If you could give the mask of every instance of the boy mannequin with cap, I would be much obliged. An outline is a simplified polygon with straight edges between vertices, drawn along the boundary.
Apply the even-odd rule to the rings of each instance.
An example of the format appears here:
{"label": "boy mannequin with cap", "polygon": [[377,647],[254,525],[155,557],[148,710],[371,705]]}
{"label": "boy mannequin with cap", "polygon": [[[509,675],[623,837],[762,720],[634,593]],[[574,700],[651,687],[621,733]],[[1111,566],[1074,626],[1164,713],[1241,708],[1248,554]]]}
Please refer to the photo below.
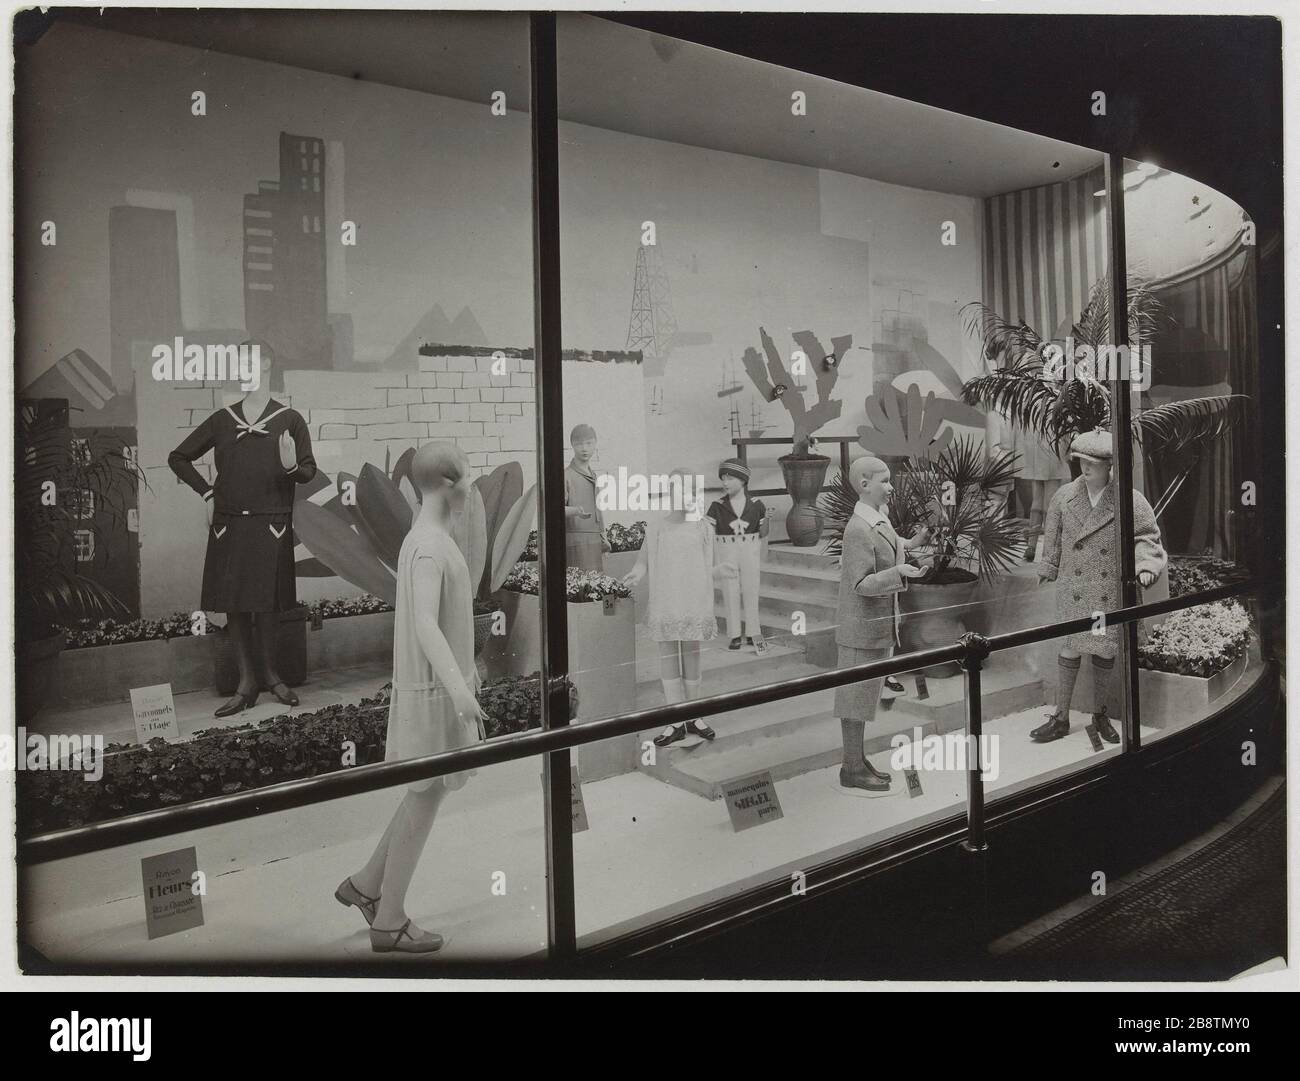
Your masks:
{"label": "boy mannequin with cap", "polygon": [[[1111,476],[1111,433],[1096,430],[1075,436],[1070,445],[1070,455],[1081,460],[1082,476],[1061,487],[1051,502],[1045,522],[1043,552],[1038,574],[1040,583],[1056,581],[1056,612],[1059,620],[1078,619],[1121,606],[1122,596],[1116,568],[1115,486]],[[1058,657],[1058,685],[1056,703],[1046,722],[1030,732],[1031,740],[1046,743],[1062,738],[1070,732],[1069,708],[1083,653],[1091,655],[1096,709],[1092,720],[1100,737],[1113,744],[1121,741],[1107,714],[1114,664],[1119,642],[1118,629],[1107,627],[1101,634],[1090,631],[1069,635]],[[1140,586],[1149,587],[1165,568],[1167,557],[1152,508],[1140,492],[1132,491],[1136,572]]]}
{"label": "boy mannequin with cap", "polygon": [[[923,528],[911,539],[898,538],[884,508],[893,492],[888,465],[878,458],[866,455],[850,465],[848,481],[860,499],[844,528],[841,561],[841,579],[837,612],[838,667],[844,668],[891,656],[898,642],[898,603],[896,594],[907,589],[907,580],[924,576],[928,557],[914,564],[906,560],[905,552],[929,541],[929,528]],[[835,689],[835,713],[841,720],[843,751],[840,785],[847,789],[858,789],[870,795],[888,795],[893,776],[872,766],[863,752],[866,725],[874,719],[884,679],[872,679]]]}
{"label": "boy mannequin with cap", "polygon": [[[768,512],[761,500],[749,498],[747,490],[751,470],[738,459],[731,458],[722,462],[718,470],[725,494],[710,505],[706,516],[714,529],[715,559],[719,564],[727,563],[737,567],[737,576],[721,579],[727,611],[727,626],[730,637],[729,650],[740,650],[745,640],[761,655],[769,651],[761,632],[759,602],[761,540],[769,531]],[[740,625],[743,600],[744,628]]]}
{"label": "boy mannequin with cap", "polygon": [[604,536],[603,514],[597,505],[597,484],[594,470],[590,464],[595,454],[597,445],[595,429],[586,424],[579,424],[571,432],[571,444],[574,454],[565,472],[566,553],[568,566],[604,573],[603,553],[609,549]]}

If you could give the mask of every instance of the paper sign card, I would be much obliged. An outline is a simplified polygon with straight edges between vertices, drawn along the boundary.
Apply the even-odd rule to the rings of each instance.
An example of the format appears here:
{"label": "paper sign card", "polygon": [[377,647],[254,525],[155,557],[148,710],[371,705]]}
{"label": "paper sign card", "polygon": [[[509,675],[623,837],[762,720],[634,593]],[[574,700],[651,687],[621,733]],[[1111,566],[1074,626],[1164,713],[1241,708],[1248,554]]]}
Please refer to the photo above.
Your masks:
{"label": "paper sign card", "polygon": [[576,766],[571,766],[571,791],[572,831],[576,833],[588,830],[589,826],[583,798],[581,784]]}
{"label": "paper sign card", "polygon": [[141,859],[147,932],[150,940],[203,925],[204,921],[200,895],[194,892],[197,867],[196,848],[189,848]]}
{"label": "paper sign card", "polygon": [[169,741],[181,739],[171,686],[166,683],[147,687],[130,689],[130,693],[138,742],[143,745],[153,738],[161,737]]}
{"label": "paper sign card", "polygon": [[1094,752],[1099,752],[1103,750],[1103,742],[1094,724],[1090,723],[1084,728],[1092,745]]}
{"label": "paper sign card", "polygon": [[764,772],[725,782],[722,788],[733,830],[737,832],[781,819],[783,815],[771,773]]}
{"label": "paper sign card", "polygon": [[608,595],[603,598],[603,615],[613,615],[617,614],[616,597]]}
{"label": "paper sign card", "polygon": [[904,774],[909,798],[913,798],[923,795],[923,792],[918,770],[910,768],[904,770]]}

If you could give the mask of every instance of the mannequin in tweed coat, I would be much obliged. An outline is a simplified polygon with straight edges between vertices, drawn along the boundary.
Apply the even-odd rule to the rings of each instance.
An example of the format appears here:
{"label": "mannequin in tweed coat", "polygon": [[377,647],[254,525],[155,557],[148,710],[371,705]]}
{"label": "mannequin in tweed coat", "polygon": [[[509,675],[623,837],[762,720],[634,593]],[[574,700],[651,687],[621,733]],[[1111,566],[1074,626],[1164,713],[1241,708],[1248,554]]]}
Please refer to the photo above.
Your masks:
{"label": "mannequin in tweed coat", "polygon": [[[1041,582],[1056,582],[1056,615],[1059,620],[1078,619],[1121,606],[1122,595],[1117,575],[1115,545],[1117,539],[1116,488],[1111,479],[1110,433],[1098,431],[1081,434],[1072,441],[1069,453],[1081,461],[1082,476],[1060,488],[1049,507],[1044,528],[1044,547],[1038,573]],[[1083,654],[1090,654],[1099,711],[1092,716],[1098,732],[1109,743],[1120,741],[1107,715],[1111,678],[1119,644],[1118,627],[1107,627],[1101,635],[1090,630],[1068,636],[1058,658],[1060,673],[1056,706],[1043,726],[1034,729],[1030,736],[1037,742],[1049,742],[1068,734],[1070,701]],[[1136,568],[1139,584],[1146,589],[1158,578],[1168,561],[1152,509],[1141,492],[1132,491]]]}

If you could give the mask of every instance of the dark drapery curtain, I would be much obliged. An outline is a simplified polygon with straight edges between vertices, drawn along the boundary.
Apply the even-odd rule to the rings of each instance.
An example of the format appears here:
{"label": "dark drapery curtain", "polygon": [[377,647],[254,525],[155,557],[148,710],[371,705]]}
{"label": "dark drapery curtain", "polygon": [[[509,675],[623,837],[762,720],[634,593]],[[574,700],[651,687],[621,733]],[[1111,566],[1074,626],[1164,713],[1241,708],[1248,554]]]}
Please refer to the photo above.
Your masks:
{"label": "dark drapery curtain", "polygon": [[[1165,309],[1162,324],[1152,343],[1152,385],[1143,398],[1144,407],[1209,395],[1237,393],[1258,401],[1258,345],[1256,313],[1254,248],[1241,246],[1229,259],[1217,259],[1205,269],[1170,284],[1153,283],[1153,291]],[[1159,518],[1165,546],[1173,554],[1208,554],[1244,562],[1250,553],[1245,523],[1250,511],[1241,505],[1241,485],[1244,480],[1258,480],[1258,426],[1247,421],[1225,437],[1195,450],[1195,468]],[[1176,461],[1144,452],[1144,493],[1153,506],[1186,464],[1185,455]],[[1252,403],[1245,410],[1248,418],[1258,406]]]}

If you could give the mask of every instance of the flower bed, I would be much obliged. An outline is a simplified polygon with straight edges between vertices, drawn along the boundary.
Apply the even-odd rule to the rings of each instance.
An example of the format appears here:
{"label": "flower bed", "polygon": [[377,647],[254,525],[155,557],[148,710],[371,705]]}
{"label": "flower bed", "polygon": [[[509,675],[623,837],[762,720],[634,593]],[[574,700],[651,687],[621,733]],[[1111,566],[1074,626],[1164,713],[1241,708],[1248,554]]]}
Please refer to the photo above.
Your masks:
{"label": "flower bed", "polygon": [[1152,629],[1138,651],[1139,667],[1156,671],[1207,678],[1216,674],[1247,654],[1253,635],[1250,618],[1241,604],[1235,601],[1220,601],[1176,612]]}
{"label": "flower bed", "polygon": [[[647,524],[644,520],[628,525],[613,523],[604,530],[604,537],[609,546],[609,553],[638,552],[643,545]],[[533,530],[529,536],[523,553],[520,558],[520,562],[537,562],[539,558],[539,540],[537,531]]]}
{"label": "flower bed", "polygon": [[609,544],[611,552],[639,551],[644,543],[647,524],[645,521],[640,521],[628,526],[617,523],[611,524],[605,531],[605,537]]}
{"label": "flower bed", "polygon": [[141,619],[126,621],[107,619],[96,622],[85,620],[63,628],[66,634],[66,649],[71,650],[146,641],[163,640],[193,635],[193,618],[190,613],[178,612],[160,619]]}
{"label": "flower bed", "polygon": [[[566,599],[572,603],[585,603],[601,601],[607,597],[624,598],[631,596],[630,590],[619,580],[608,575],[569,566],[566,570]],[[537,566],[520,560],[509,574],[503,584],[503,590],[535,596],[539,594],[539,578]]]}
{"label": "flower bed", "polygon": [[[165,617],[155,619],[83,621],[63,628],[67,638],[65,648],[69,650],[146,641],[165,640],[193,635],[193,613],[177,612]],[[314,622],[318,616],[323,620],[380,612],[392,611],[392,607],[378,597],[366,594],[357,597],[318,601],[308,605],[308,619]],[[223,625],[209,624],[209,631],[223,630]]]}
{"label": "flower bed", "polygon": [[[629,589],[613,577],[569,567],[567,571],[568,666],[583,703],[579,719],[605,718],[626,710],[636,697],[634,607]],[[539,666],[541,618],[536,565],[520,562],[514,567],[497,596],[505,617],[506,635],[490,637],[482,658],[489,671],[520,675],[534,670]],[[637,749],[635,734],[580,747],[577,756],[582,780],[593,781],[635,770]]]}
{"label": "flower bed", "polygon": [[1230,561],[1208,556],[1180,556],[1170,558],[1168,570],[1170,597],[1178,597],[1215,588],[1246,576],[1247,570]]}
{"label": "flower bed", "polygon": [[[92,784],[76,771],[24,771],[19,774],[20,809],[24,835],[65,828],[334,771],[384,761],[388,695],[387,688],[354,704],[331,705],[310,713],[284,714],[252,724],[201,731],[188,741],[169,743],[157,737],[146,746],[110,743],[105,750],[103,778]],[[491,680],[482,687],[479,698],[488,717],[485,727],[490,739],[540,726],[540,678],[535,675]],[[340,758],[345,740],[355,745],[355,761],[345,766]],[[577,690],[570,685],[571,710],[577,712]]]}

